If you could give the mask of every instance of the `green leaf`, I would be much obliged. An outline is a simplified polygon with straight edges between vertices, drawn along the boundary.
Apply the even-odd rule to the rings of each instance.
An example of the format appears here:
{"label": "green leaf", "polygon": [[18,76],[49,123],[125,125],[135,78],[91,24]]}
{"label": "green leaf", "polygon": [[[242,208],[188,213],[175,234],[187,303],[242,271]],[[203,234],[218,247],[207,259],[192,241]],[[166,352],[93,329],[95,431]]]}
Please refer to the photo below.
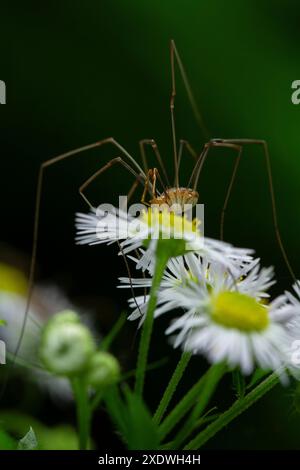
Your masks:
{"label": "green leaf", "polygon": [[14,439],[5,431],[1,429],[0,430],[0,450],[12,450],[16,449],[16,443]]}
{"label": "green leaf", "polygon": [[120,434],[128,449],[133,450],[151,450],[158,449],[160,441],[158,427],[153,421],[151,415],[145,405],[141,397],[134,393],[128,388],[125,387],[123,397],[116,386],[113,391],[112,389],[105,397],[107,409]]}
{"label": "green leaf", "polygon": [[110,388],[109,392],[104,396],[104,400],[106,404],[107,410],[110,416],[121,436],[123,440],[125,440],[126,432],[126,408],[121,396],[120,392],[117,386],[115,386]]}
{"label": "green leaf", "polygon": [[127,434],[128,448],[131,450],[151,450],[158,449],[160,442],[158,425],[154,423],[150,414],[141,398],[128,389],[127,388],[126,395],[128,410],[128,423]]}
{"label": "green leaf", "polygon": [[1,319],[0,320],[0,326],[6,326],[7,324],[7,322],[5,320]]}
{"label": "green leaf", "polygon": [[37,449],[38,445],[37,439],[33,429],[31,426],[29,430],[23,438],[19,441],[17,449],[20,450],[33,450]]}

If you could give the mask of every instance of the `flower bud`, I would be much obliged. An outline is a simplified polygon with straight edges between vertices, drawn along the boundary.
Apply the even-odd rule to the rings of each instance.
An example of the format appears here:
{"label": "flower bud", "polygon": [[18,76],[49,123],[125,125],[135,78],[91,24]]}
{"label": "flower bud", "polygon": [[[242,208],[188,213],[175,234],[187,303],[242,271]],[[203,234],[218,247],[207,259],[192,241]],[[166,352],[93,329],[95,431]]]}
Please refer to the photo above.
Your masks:
{"label": "flower bud", "polygon": [[43,363],[48,370],[57,375],[64,376],[72,376],[80,374],[86,369],[91,358],[95,350],[95,345],[89,329],[81,324],[78,316],[73,312],[69,311],[65,311],[55,315],[48,323],[45,327],[42,333],[40,347],[40,357]]}
{"label": "flower bud", "polygon": [[106,387],[112,385],[118,381],[120,374],[120,367],[118,362],[116,358],[109,353],[102,351],[100,351],[93,355],[90,361],[89,367],[86,378],[87,378],[87,381],[93,388],[98,389]]}
{"label": "flower bud", "polygon": [[55,325],[69,323],[80,323],[80,319],[79,315],[75,312],[71,310],[66,309],[52,316],[50,321],[47,324],[53,326],[55,323]]}

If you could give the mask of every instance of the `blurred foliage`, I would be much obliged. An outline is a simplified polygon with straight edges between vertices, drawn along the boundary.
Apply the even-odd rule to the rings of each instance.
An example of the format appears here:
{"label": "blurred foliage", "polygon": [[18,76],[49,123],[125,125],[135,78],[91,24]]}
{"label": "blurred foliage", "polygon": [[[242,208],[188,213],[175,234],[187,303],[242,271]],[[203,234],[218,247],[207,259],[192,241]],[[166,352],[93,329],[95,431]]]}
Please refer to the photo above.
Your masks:
{"label": "blurred foliage", "polygon": [[[284,241],[296,272],[300,272],[298,242],[300,227],[298,212],[300,166],[299,159],[299,142],[300,108],[291,104],[291,82],[299,77],[300,3],[295,0],[235,0],[185,1],[173,0],[144,2],[117,0],[62,1],[42,2],[30,0],[26,2],[7,2],[2,5],[0,39],[1,61],[0,78],[7,83],[7,105],[0,107],[1,189],[1,240],[29,256],[31,245],[36,178],[40,163],[62,152],[112,135],[138,158],[138,139],[155,138],[169,172],[173,172],[169,108],[170,86],[169,39],[174,38],[207,125],[213,137],[250,137],[266,139],[270,148],[279,219]],[[74,212],[87,209],[76,191],[80,184],[108,160],[116,155],[115,149],[107,147],[46,169],[38,257],[40,279],[55,279],[74,298],[95,312],[103,331],[107,331],[124,306],[128,293],[115,289],[117,275],[125,272],[113,249],[81,247],[74,246]],[[291,283],[275,240],[265,167],[260,148],[251,147],[245,150],[225,224],[225,238],[238,245],[255,247],[264,264],[275,264],[280,289]],[[210,447],[291,448],[300,446],[297,432],[300,417],[286,413],[293,399],[279,388],[254,408],[211,443]],[[214,150],[203,173],[199,188],[201,202],[206,203],[205,228],[207,234],[217,237],[220,213],[233,162],[232,151]],[[93,203],[114,201],[129,189],[132,179],[123,169],[115,168],[94,183],[88,194]],[[176,122],[178,138],[187,138],[198,151],[205,140],[196,124],[178,73],[177,74]],[[120,355],[125,362],[132,353],[133,330],[131,326],[120,343]],[[158,332],[153,360],[165,354],[165,338]],[[186,180],[193,164],[187,155],[182,168],[182,185]],[[31,423],[41,444],[40,434],[32,420],[27,420],[19,436],[24,435]],[[56,429],[57,445],[63,442]],[[0,257],[5,257],[8,251],[4,247]],[[151,389],[151,400],[158,393]],[[198,362],[192,371],[198,374]]]}
{"label": "blurred foliage", "polygon": [[0,450],[15,450],[16,448],[16,443],[14,439],[6,432],[1,429],[0,430]]}
{"label": "blurred foliage", "polygon": [[32,417],[16,410],[4,410],[0,412],[0,418],[1,428],[3,428],[3,436],[0,432],[0,449],[8,445],[14,441],[11,437],[9,441],[8,435],[13,436],[18,440],[27,436],[29,429],[33,428],[38,444],[38,448],[41,450],[76,450],[78,447],[78,441],[77,434],[71,426],[63,425],[48,427]]}

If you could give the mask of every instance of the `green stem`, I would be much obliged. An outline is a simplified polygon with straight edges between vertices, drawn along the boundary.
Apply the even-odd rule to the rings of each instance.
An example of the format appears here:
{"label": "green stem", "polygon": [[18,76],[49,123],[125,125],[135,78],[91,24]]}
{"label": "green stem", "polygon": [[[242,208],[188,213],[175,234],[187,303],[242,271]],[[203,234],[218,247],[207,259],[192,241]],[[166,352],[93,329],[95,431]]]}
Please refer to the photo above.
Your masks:
{"label": "green stem", "polygon": [[88,391],[87,386],[83,378],[75,378],[72,382],[73,390],[77,408],[77,418],[79,437],[79,450],[85,450],[88,448],[90,433],[91,413],[91,409],[89,405],[88,395]]}
{"label": "green stem", "polygon": [[184,352],[181,357],[175,369],[167,387],[166,388],[158,407],[153,417],[153,421],[157,424],[159,424],[166,411],[167,408],[176,390],[177,386],[180,381],[187,366],[192,356],[192,354],[188,352]]}
{"label": "green stem", "polygon": [[147,311],[143,326],[140,340],[136,372],[135,392],[141,397],[143,393],[143,390],[149,350],[154,318],[154,314],[157,302],[159,286],[164,273],[165,268],[169,258],[168,254],[162,250],[156,253],[155,271],[154,272]]}
{"label": "green stem", "polygon": [[206,377],[205,373],[192,388],[188,392],[173,409],[169,414],[164,420],[160,426],[159,430],[160,432],[161,440],[165,438],[171,431],[176,425],[191,408],[195,402],[198,398],[204,383]]}
{"label": "green stem", "polygon": [[233,371],[232,374],[233,385],[236,392],[236,398],[243,398],[245,394],[246,385],[245,378],[241,371],[238,369],[237,369]]}
{"label": "green stem", "polygon": [[101,402],[102,402],[104,393],[102,389],[101,391],[97,392],[93,398],[90,404],[91,413],[92,412],[93,412],[97,409]]}
{"label": "green stem", "polygon": [[258,400],[270,390],[279,382],[278,371],[273,373],[243,398],[238,400],[226,411],[218,418],[201,432],[185,446],[184,450],[197,450],[225,426],[242,413]]}
{"label": "green stem", "polygon": [[127,313],[123,312],[113,326],[109,332],[103,339],[100,344],[100,349],[105,351],[109,349],[111,345],[111,344],[115,339],[119,333],[126,322],[127,318],[126,319],[126,314]]}
{"label": "green stem", "polygon": [[207,373],[201,394],[194,408],[189,417],[182,428],[177,435],[174,444],[174,449],[179,449],[187,438],[191,433],[195,427],[199,418],[208,404],[217,386],[220,381],[226,370],[226,366],[222,363],[218,363],[211,366]]}

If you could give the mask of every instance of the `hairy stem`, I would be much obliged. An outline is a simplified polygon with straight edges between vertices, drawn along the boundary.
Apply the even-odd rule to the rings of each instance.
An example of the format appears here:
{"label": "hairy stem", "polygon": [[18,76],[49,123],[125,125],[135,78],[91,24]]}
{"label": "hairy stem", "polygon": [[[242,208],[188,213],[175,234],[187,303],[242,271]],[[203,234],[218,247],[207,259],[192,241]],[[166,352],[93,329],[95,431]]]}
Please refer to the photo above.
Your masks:
{"label": "hairy stem", "polygon": [[160,425],[160,431],[161,439],[165,438],[192,407],[194,405],[200,394],[206,377],[205,373],[194,385],[180,401],[173,409]]}
{"label": "hairy stem", "polygon": [[223,428],[252,405],[276,385],[279,381],[278,373],[274,372],[266,379],[262,382],[243,398],[239,399],[226,411],[222,415],[209,425],[185,446],[184,450],[197,450]]}
{"label": "hairy stem", "polygon": [[179,449],[187,438],[190,435],[209,402],[218,384],[226,371],[226,366],[222,363],[218,363],[211,366],[207,372],[204,384],[201,393],[197,402],[195,406],[190,415],[181,429],[177,435],[174,442],[174,449]]}
{"label": "hairy stem", "polygon": [[143,392],[145,377],[145,373],[148,359],[149,349],[153,326],[155,309],[157,304],[158,292],[164,271],[169,258],[168,254],[161,250],[156,254],[155,267],[150,294],[147,311],[143,325],[139,346],[136,374],[135,391],[139,396],[142,396]]}
{"label": "hairy stem", "polygon": [[160,423],[173,396],[180,381],[189,362],[191,358],[192,354],[188,352],[184,352],[181,357],[165,390],[158,407],[153,417],[154,422],[158,424]]}

